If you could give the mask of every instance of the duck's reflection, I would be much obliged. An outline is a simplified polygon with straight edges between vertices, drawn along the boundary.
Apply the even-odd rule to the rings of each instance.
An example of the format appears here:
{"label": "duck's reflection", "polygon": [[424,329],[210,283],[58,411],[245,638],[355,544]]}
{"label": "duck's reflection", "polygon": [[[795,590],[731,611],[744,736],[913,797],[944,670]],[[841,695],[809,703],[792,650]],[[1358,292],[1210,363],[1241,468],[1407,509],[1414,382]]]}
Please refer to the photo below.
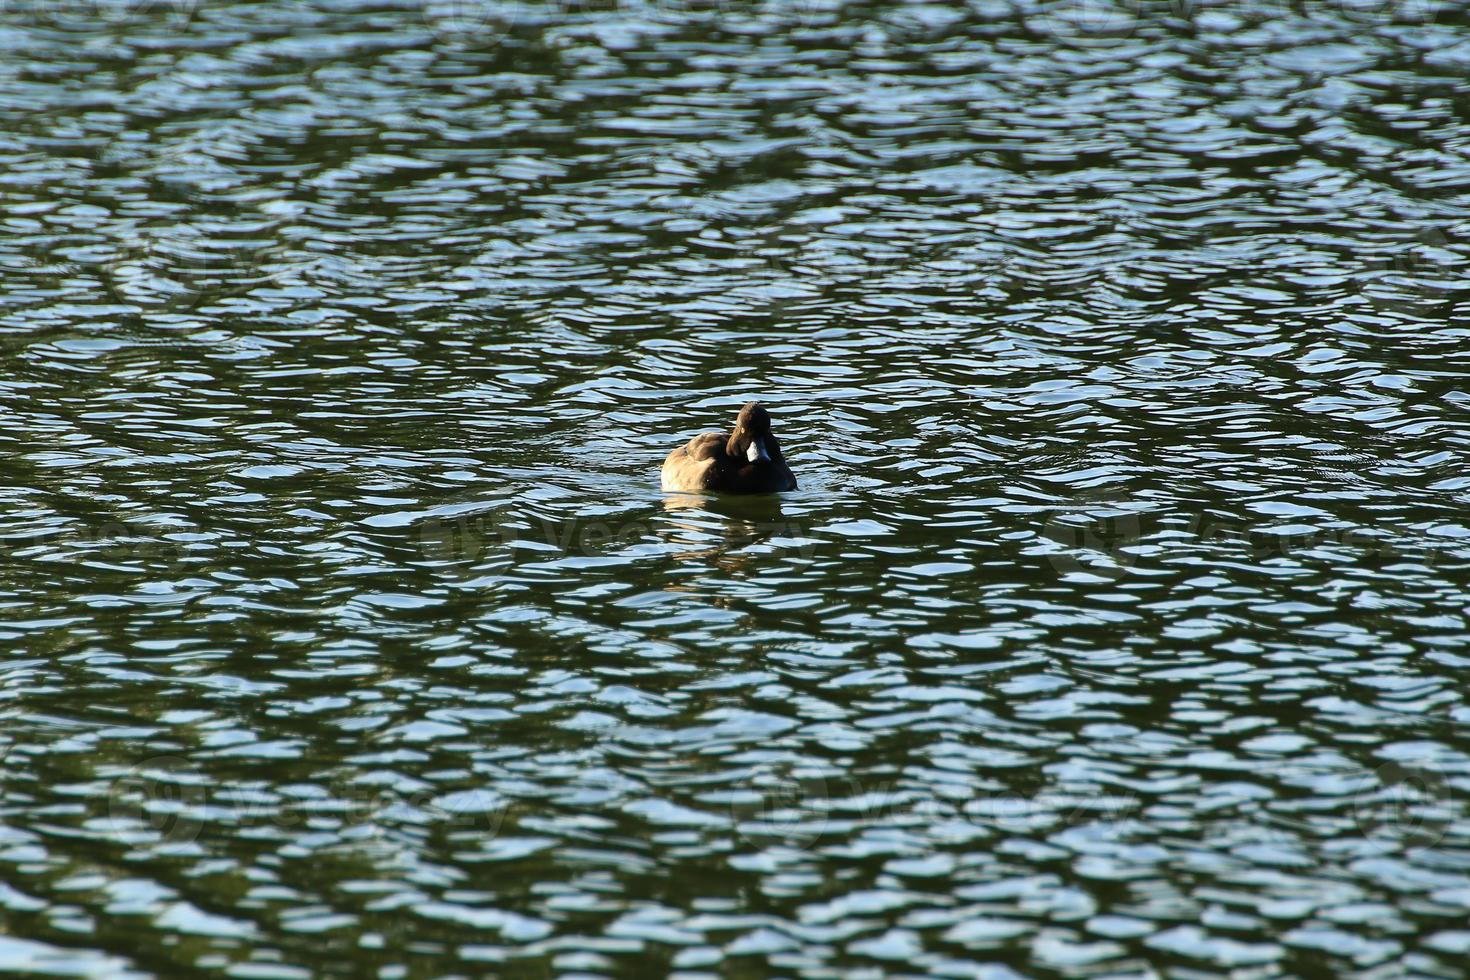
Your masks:
{"label": "duck's reflection", "polygon": [[736,496],[690,492],[675,492],[664,495],[664,510],[671,517],[660,530],[662,537],[681,548],[672,557],[681,562],[706,562],[728,571],[739,571],[750,563],[755,546],[781,539],[798,539],[804,536],[794,520],[784,514],[779,496],[773,495]]}

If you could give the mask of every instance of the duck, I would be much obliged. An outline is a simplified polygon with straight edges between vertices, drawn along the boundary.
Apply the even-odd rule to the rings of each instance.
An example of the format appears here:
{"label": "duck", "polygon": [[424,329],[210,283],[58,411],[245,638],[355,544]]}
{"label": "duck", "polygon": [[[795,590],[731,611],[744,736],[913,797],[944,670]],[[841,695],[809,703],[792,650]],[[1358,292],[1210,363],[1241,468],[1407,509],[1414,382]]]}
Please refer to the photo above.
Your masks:
{"label": "duck", "polygon": [[784,459],[779,443],[771,430],[771,418],[765,407],[753,401],[745,404],[738,413],[733,430],[728,433],[708,432],[695,436],[687,444],[670,451],[661,469],[661,486],[664,491],[700,492],[705,491],[752,494],[763,494],[797,489],[797,481]]}

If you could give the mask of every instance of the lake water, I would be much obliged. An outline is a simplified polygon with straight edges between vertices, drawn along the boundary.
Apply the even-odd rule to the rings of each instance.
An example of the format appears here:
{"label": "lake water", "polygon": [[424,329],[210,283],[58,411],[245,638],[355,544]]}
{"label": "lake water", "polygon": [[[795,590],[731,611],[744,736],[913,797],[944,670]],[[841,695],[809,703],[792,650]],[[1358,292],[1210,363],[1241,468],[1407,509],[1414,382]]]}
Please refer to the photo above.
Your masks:
{"label": "lake water", "polygon": [[[0,393],[0,539],[0,972],[110,976],[1085,976],[1459,975],[1470,952],[1470,247],[1470,21],[1461,5],[1423,0],[974,0],[970,3],[686,2],[11,0],[0,6]],[[770,408],[801,489],[772,498],[681,499],[658,492],[662,456],[757,397]]]}

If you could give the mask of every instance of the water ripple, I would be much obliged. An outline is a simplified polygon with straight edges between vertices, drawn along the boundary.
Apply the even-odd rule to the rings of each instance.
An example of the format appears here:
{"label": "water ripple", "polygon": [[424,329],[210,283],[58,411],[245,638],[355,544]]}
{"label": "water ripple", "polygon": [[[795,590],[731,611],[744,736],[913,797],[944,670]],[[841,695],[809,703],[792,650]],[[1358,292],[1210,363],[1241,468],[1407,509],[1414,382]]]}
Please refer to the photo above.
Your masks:
{"label": "water ripple", "polygon": [[[1470,664],[1465,201],[1465,15],[1448,3],[1083,3],[575,2],[53,3],[0,10],[0,175],[5,486],[0,681],[1,970],[92,975],[557,972],[1000,975],[1251,971],[1452,974],[1470,943],[1470,743],[1459,671]],[[666,497],[655,489],[662,454],[757,396],[768,402],[803,489],[764,500]]]}

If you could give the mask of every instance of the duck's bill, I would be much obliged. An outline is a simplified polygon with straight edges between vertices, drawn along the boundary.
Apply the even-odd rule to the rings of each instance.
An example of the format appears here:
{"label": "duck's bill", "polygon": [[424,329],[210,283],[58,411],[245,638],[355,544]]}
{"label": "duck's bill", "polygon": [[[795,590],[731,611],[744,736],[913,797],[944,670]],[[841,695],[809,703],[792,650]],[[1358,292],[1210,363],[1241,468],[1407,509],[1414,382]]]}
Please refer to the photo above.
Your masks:
{"label": "duck's bill", "polygon": [[757,438],[752,440],[746,454],[749,462],[753,463],[762,462],[769,462],[771,458],[766,449],[764,439]]}

